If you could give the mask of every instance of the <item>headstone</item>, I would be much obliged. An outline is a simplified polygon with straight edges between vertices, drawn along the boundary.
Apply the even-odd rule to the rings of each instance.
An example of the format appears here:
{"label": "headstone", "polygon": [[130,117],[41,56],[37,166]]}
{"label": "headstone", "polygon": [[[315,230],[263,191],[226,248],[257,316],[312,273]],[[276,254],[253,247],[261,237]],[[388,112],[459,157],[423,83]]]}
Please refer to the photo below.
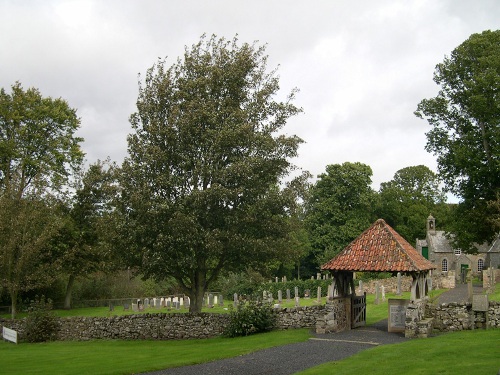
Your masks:
{"label": "headstone", "polygon": [[136,312],[139,311],[138,306],[136,303],[132,303],[132,311]]}
{"label": "headstone", "polygon": [[214,305],[214,295],[210,293],[208,296],[208,307],[212,308]]}
{"label": "headstone", "polygon": [[297,297],[295,297],[295,307],[299,307],[300,305],[300,299],[297,295]]}
{"label": "headstone", "polygon": [[128,303],[124,303],[124,310],[129,310],[130,309],[130,305]]}
{"label": "headstone", "polygon": [[283,282],[286,283],[287,282],[287,278],[285,275],[283,278]]}
{"label": "headstone", "polygon": [[295,287],[294,290],[294,296],[295,298],[299,297],[299,291],[298,287]]}
{"label": "headstone", "polygon": [[402,293],[401,286],[401,272],[398,272],[397,275],[397,290],[396,294],[399,295],[403,294]]}
{"label": "headstone", "polygon": [[233,298],[233,303],[234,307],[237,307],[238,303],[238,297],[237,293],[234,293]]}
{"label": "headstone", "polygon": [[139,298],[137,302],[138,308],[139,311],[143,311],[144,310],[144,306],[142,301]]}
{"label": "headstone", "polygon": [[224,301],[223,296],[221,293],[219,296],[219,306],[224,306]]}
{"label": "headstone", "polygon": [[144,308],[147,309],[149,308],[149,304],[150,304],[149,298],[145,298],[144,303]]}
{"label": "headstone", "polygon": [[316,277],[317,275],[317,280],[321,280],[321,273],[317,273],[317,274]]}
{"label": "headstone", "polygon": [[160,302],[160,308],[162,307],[166,307],[166,299],[163,297],[161,297]]}
{"label": "headstone", "polygon": [[322,287],[318,286],[317,291],[317,302],[320,303],[321,301],[321,288]]}
{"label": "headstone", "polygon": [[172,299],[169,297],[165,299],[165,302],[167,309],[171,309],[172,305]]}
{"label": "headstone", "polygon": [[282,292],[280,289],[278,292],[278,302],[280,305],[283,301],[282,296]]}
{"label": "headstone", "polygon": [[278,277],[275,277],[275,282],[278,283],[279,281]]}
{"label": "headstone", "polygon": [[310,298],[310,290],[308,289],[306,289],[304,293],[304,298]]}
{"label": "headstone", "polygon": [[374,304],[376,305],[380,304],[380,286],[379,281],[376,282],[375,293],[375,297]]}
{"label": "headstone", "polygon": [[287,289],[286,292],[286,299],[288,303],[291,299],[291,296],[290,289]]}
{"label": "headstone", "polygon": [[359,280],[359,293],[361,296],[364,292],[363,285],[363,281],[361,280]]}
{"label": "headstone", "polygon": [[381,287],[382,301],[385,301],[386,299],[385,291],[385,287],[383,284]]}
{"label": "headstone", "polygon": [[327,296],[329,301],[333,300],[334,294],[334,286],[333,284],[329,284],[328,287],[328,296]]}
{"label": "headstone", "polygon": [[214,306],[218,305],[218,295],[214,295],[214,299],[213,300]]}
{"label": "headstone", "polygon": [[273,296],[271,292],[269,292],[268,295],[268,302],[271,303],[274,301]]}

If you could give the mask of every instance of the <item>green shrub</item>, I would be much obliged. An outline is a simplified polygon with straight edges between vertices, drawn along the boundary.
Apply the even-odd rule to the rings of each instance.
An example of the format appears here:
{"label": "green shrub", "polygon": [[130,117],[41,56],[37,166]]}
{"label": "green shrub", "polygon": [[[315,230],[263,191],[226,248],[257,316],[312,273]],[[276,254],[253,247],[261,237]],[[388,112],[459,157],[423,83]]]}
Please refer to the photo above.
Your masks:
{"label": "green shrub", "polygon": [[46,301],[44,295],[40,298],[37,296],[30,304],[28,308],[28,314],[25,325],[25,339],[29,342],[40,342],[49,341],[55,339],[59,326],[59,322],[52,310],[52,302],[50,299]]}
{"label": "green shrub", "polygon": [[270,304],[250,301],[248,302],[239,304],[236,309],[232,309],[230,312],[230,322],[224,331],[224,336],[229,337],[245,336],[256,333],[270,331],[275,327],[276,321],[276,316]]}

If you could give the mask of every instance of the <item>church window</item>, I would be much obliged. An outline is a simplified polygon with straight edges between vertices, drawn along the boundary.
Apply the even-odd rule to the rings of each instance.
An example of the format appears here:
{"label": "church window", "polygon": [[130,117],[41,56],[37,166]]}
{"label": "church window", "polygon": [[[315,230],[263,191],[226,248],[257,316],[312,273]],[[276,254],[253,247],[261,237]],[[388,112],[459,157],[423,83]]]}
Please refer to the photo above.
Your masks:
{"label": "church window", "polygon": [[442,272],[447,272],[448,270],[448,262],[446,258],[444,259],[443,259],[441,264]]}
{"label": "church window", "polygon": [[482,272],[484,268],[484,260],[482,259],[478,259],[477,268],[478,272]]}
{"label": "church window", "polygon": [[461,249],[454,249],[454,253],[456,256],[460,256],[462,252],[461,253]]}

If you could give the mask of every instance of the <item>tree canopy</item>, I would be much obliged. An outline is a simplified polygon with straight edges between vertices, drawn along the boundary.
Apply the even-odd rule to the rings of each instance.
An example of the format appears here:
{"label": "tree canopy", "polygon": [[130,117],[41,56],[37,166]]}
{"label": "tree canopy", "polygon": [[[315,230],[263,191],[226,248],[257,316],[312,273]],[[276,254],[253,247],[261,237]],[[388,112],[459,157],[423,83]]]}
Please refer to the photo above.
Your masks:
{"label": "tree canopy", "polygon": [[0,284],[9,291],[12,305],[12,315],[16,314],[16,305],[19,292],[33,289],[41,286],[48,281],[54,268],[46,267],[52,262],[50,242],[62,226],[54,210],[58,203],[54,198],[64,186],[73,170],[81,164],[83,156],[79,146],[81,139],[74,136],[80,124],[75,111],[62,99],[44,98],[37,89],[31,88],[25,91],[19,82],[12,86],[12,94],[7,93],[2,87],[0,91],[0,260]]}
{"label": "tree canopy", "polygon": [[376,194],[370,186],[371,182],[372,171],[369,166],[358,162],[354,163],[346,162],[342,164],[327,165],[325,173],[319,175],[316,183],[312,186],[307,207],[306,223],[316,264],[318,265],[329,260],[338,253],[368,227],[374,220],[374,206],[376,199]]}
{"label": "tree canopy", "polygon": [[291,92],[284,101],[277,100],[279,81],[275,70],[268,72],[265,46],[242,44],[235,38],[231,41],[220,38],[203,36],[198,43],[185,49],[184,57],[169,67],[161,59],[147,71],[144,81],[139,83],[137,110],[130,119],[133,131],[128,138],[128,156],[122,166],[122,187],[124,226],[132,256],[131,264],[138,264],[146,276],[161,280],[172,276],[191,299],[190,311],[200,311],[204,293],[222,270],[237,270],[253,265],[257,267],[267,260],[284,257],[291,238],[289,212],[294,203],[293,196],[280,183],[293,169],[290,158],[295,157],[301,140],[295,136],[287,136],[282,131],[288,119],[302,111],[292,103],[296,91]]}
{"label": "tree canopy", "polygon": [[410,243],[414,243],[416,238],[425,238],[426,220],[431,213],[440,219],[440,223],[446,223],[445,206],[446,198],[440,187],[440,183],[437,175],[427,167],[423,165],[418,165],[404,168],[396,172],[392,180],[381,184],[379,192],[380,202],[379,217],[384,219],[390,225]]}
{"label": "tree canopy", "polygon": [[461,201],[456,211],[454,230],[457,244],[464,251],[474,251],[474,244],[492,240],[497,230],[492,219],[495,215],[494,206],[490,203],[497,199],[500,187],[500,97],[498,93],[500,85],[500,31],[485,31],[479,34],[473,34],[440,63],[435,67],[434,80],[441,88],[437,97],[421,100],[415,113],[419,117],[427,119],[432,128],[427,134],[427,150],[438,156],[438,171],[448,190],[460,197]]}

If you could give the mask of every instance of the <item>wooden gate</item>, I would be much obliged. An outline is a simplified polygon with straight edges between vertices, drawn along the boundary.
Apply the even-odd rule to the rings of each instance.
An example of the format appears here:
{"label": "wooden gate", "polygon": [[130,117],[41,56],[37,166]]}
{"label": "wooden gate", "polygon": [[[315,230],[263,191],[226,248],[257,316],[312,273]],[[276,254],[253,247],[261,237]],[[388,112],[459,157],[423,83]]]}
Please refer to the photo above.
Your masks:
{"label": "wooden gate", "polygon": [[352,307],[351,312],[351,316],[352,328],[355,328],[366,325],[366,292],[361,296],[353,296],[351,305]]}

